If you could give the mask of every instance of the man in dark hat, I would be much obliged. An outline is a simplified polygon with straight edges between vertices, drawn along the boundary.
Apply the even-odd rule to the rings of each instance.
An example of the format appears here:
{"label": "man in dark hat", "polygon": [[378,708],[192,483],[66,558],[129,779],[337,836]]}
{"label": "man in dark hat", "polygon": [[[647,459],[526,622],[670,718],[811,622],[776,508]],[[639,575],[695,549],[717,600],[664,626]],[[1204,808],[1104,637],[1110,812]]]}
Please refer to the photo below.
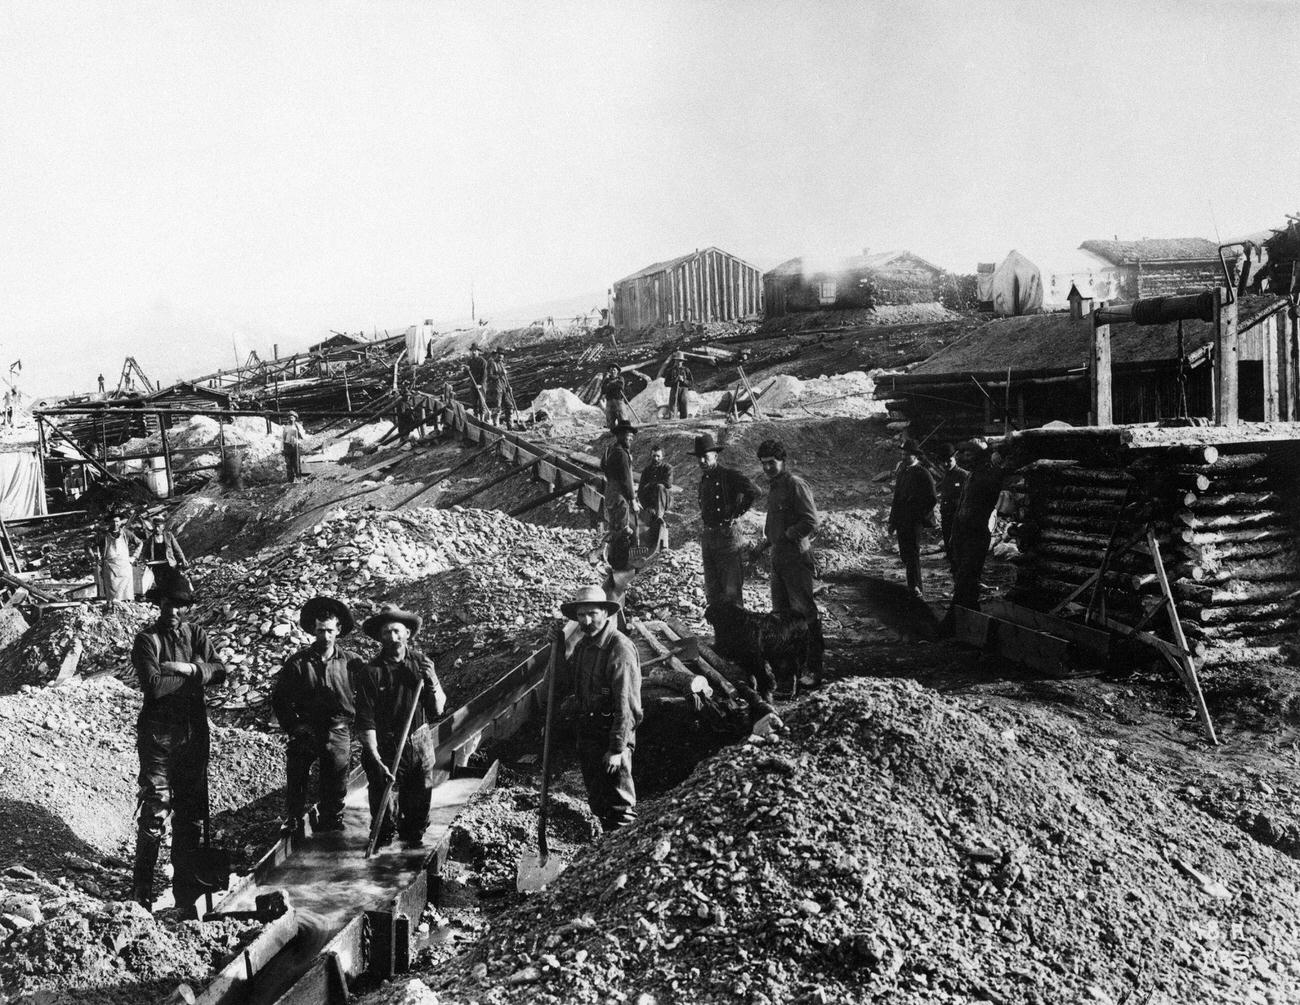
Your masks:
{"label": "man in dark hat", "polygon": [[296,411],[290,411],[282,425],[282,449],[286,467],[286,480],[291,483],[303,476],[301,457],[302,444],[307,435]]}
{"label": "man in dark hat", "polygon": [[[486,372],[486,393],[489,412],[489,421],[495,424],[501,423],[505,404],[504,396],[509,386],[509,377],[502,348],[496,347],[491,350],[491,357],[488,361]],[[506,407],[504,414],[504,424],[509,427],[509,409]]]}
{"label": "man in dark hat", "polygon": [[350,753],[350,728],[356,712],[349,670],[357,659],[336,644],[337,639],[350,633],[355,625],[348,607],[334,598],[318,596],[306,601],[300,614],[299,625],[316,640],[287,659],[272,685],[271,702],[276,718],[289,737],[286,752],[286,831],[298,832],[307,806],[310,769],[313,763],[319,763],[319,797],[312,829],[317,832],[342,831]]}
{"label": "man in dark hat", "polygon": [[969,475],[969,470],[959,465],[953,445],[944,443],[941,452],[944,467],[938,488],[940,520],[944,552],[951,564],[952,555],[951,538],[957,507],[963,490]]}
{"label": "man in dark hat", "polygon": [[688,393],[693,384],[693,376],[685,361],[685,354],[679,351],[673,353],[671,361],[664,375],[665,385],[669,391],[669,417],[687,418],[688,410]]}
{"label": "man in dark hat", "polygon": [[614,431],[621,422],[627,422],[630,416],[626,398],[626,382],[617,363],[610,363],[601,384],[601,395],[604,399],[606,420],[610,430]]}
{"label": "man in dark hat", "polygon": [[698,494],[702,526],[701,546],[706,606],[722,600],[742,606],[744,573],[740,550],[740,534],[735,521],[752,507],[760,492],[756,485],[740,471],[720,465],[719,454],[722,448],[708,432],[695,437],[694,449],[701,471]]}
{"label": "man in dark hat", "polygon": [[977,439],[959,444],[958,451],[968,460],[970,473],[960,499],[954,520],[952,540],[953,591],[952,604],[942,624],[946,634],[954,628],[954,608],[961,607],[978,611],[982,571],[991,541],[990,521],[1001,491],[1004,473],[1001,456],[995,451],[991,451],[985,441]]}
{"label": "man in dark hat", "polygon": [[470,357],[464,366],[470,380],[469,399],[469,407],[472,413],[479,418],[483,418],[487,406],[484,389],[487,377],[487,361],[483,356],[479,346],[475,344],[470,346]]}
{"label": "man in dark hat", "polygon": [[202,628],[184,621],[182,611],[193,603],[192,589],[186,577],[179,572],[151,590],[146,598],[159,605],[159,618],[135,636],[131,659],[144,696],[137,724],[137,747],[139,758],[139,816],[131,898],[151,911],[154,873],[168,810],[172,820],[172,888],[176,906],[184,916],[195,917],[194,903],[210,887],[198,873],[197,860],[203,825],[209,814],[208,784],[209,728],[205,699],[206,688],[223,683],[227,672]]}
{"label": "man in dark hat", "polygon": [[[353,680],[356,702],[355,724],[361,741],[362,761],[367,775],[371,820],[382,811],[386,816],[378,837],[380,845],[391,841],[395,831],[407,844],[420,844],[428,824],[434,766],[425,739],[428,724],[443,714],[447,700],[430,658],[414,650],[410,643],[423,622],[419,615],[389,605],[363,623],[363,631],[381,644],[379,655],[357,667]],[[390,767],[397,755],[397,743],[409,715],[411,732],[394,775]],[[395,781],[397,812],[380,805],[389,780]],[[421,683],[419,702],[415,701],[417,688]]]}
{"label": "man in dark hat", "polygon": [[905,569],[908,589],[918,598],[922,596],[922,585],[920,565],[920,540],[926,527],[932,527],[936,495],[933,480],[922,462],[921,450],[915,441],[909,438],[902,443],[903,458],[895,472],[895,487],[887,526],[896,536],[899,556]]}
{"label": "man in dark hat", "polygon": [[601,472],[605,479],[603,493],[606,519],[609,527],[611,565],[615,570],[627,568],[629,551],[635,541],[636,517],[640,505],[635,495],[631,452],[632,441],[637,429],[632,423],[624,420],[615,425],[614,442],[605,450],[601,463]]}
{"label": "man in dark hat", "polygon": [[[636,798],[632,775],[632,758],[636,740],[636,729],[642,719],[640,662],[636,646],[617,627],[614,617],[621,609],[618,603],[608,600],[602,587],[591,586],[580,589],[572,600],[560,607],[564,616],[577,622],[582,635],[563,667],[563,694],[572,689],[576,699],[576,727],[578,754],[590,808],[607,832],[635,821]],[[553,642],[563,650],[565,636],[558,629]]]}
{"label": "man in dark hat", "polygon": [[771,551],[771,570],[770,587],[772,608],[775,613],[794,612],[804,616],[809,624],[807,672],[800,682],[805,686],[819,686],[822,676],[824,643],[820,614],[814,595],[814,577],[815,563],[811,543],[820,521],[812,491],[804,479],[787,470],[787,453],[780,439],[766,439],[759,445],[757,456],[769,486],[764,534]]}

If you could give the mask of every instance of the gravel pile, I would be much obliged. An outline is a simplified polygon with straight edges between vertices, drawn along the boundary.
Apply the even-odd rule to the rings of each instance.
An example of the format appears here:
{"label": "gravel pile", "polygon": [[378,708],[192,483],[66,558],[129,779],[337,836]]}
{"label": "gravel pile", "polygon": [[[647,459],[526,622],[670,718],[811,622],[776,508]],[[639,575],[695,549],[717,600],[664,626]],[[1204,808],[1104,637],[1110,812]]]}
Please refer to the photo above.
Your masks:
{"label": "gravel pile", "polygon": [[[236,418],[222,427],[218,420],[205,416],[192,416],[187,423],[175,425],[167,431],[169,446],[173,451],[211,448],[209,453],[189,453],[173,462],[177,468],[185,468],[220,463],[220,443],[223,436],[227,452],[238,451],[243,457],[242,476],[249,482],[282,482],[285,478],[281,426],[272,422],[269,430],[263,418]],[[158,434],[147,437],[132,439],[123,446],[122,452],[128,454],[161,450],[161,439]],[[303,453],[311,452],[317,445],[317,438],[309,434],[303,442]],[[144,462],[127,462],[128,468],[133,465],[142,467]]]}
{"label": "gravel pile", "polygon": [[131,679],[130,656],[135,634],[157,616],[157,609],[149,604],[130,602],[111,602],[50,609],[13,644],[0,653],[0,692],[12,692],[25,685],[43,685],[72,677],[108,673]]}
{"label": "gravel pile", "polygon": [[1052,713],[1021,707],[961,705],[909,682],[861,681],[838,684],[789,711],[785,736],[723,752],[665,799],[644,804],[640,821],[582,854],[550,891],[504,915],[474,951],[427,979],[445,1002],[832,1002],[877,1000],[903,1003],[1206,1002],[1287,1002],[1300,996],[1300,925],[1294,913],[1300,867],[1190,806],[1117,748],[1085,739]]}

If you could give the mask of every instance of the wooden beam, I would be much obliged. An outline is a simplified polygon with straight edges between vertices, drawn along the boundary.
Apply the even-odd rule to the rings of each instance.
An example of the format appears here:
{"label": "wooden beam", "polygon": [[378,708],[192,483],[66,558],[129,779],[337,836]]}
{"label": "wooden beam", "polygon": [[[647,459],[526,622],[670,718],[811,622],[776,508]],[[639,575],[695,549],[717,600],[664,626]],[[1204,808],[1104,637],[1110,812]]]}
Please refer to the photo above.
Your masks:
{"label": "wooden beam", "polygon": [[1239,374],[1238,313],[1237,302],[1225,303],[1225,291],[1218,287],[1215,292],[1215,343],[1214,364],[1215,386],[1215,412],[1214,419],[1216,425],[1236,425],[1239,421]]}
{"label": "wooden beam", "polygon": [[1109,324],[1091,324],[1089,367],[1090,409],[1091,425],[1100,426],[1112,426],[1113,402],[1111,354],[1111,329]]}

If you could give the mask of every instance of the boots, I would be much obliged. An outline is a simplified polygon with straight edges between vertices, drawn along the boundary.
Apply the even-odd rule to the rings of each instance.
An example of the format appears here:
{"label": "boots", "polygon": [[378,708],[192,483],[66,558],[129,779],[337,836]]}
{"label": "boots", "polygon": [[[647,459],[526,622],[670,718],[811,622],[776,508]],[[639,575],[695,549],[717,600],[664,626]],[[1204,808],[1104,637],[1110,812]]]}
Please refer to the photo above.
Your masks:
{"label": "boots", "polygon": [[139,904],[152,914],[153,904],[153,880],[160,844],[160,838],[142,833],[137,835],[137,841],[133,874],[131,900]]}

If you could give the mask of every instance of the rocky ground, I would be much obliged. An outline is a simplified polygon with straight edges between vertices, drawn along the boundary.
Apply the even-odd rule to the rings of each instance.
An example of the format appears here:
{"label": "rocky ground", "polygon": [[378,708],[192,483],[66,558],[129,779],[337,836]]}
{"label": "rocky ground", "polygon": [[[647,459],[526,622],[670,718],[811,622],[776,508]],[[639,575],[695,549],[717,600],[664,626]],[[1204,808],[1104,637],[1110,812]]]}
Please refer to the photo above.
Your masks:
{"label": "rocky ground", "polygon": [[[671,550],[639,577],[627,599],[633,614],[677,618],[703,631],[693,436],[707,428],[725,439],[724,459],[760,480],[752,456],[762,438],[781,437],[827,513],[818,549],[832,686],[783,708],[784,732],[735,748],[705,735],[692,740],[704,763],[659,771],[672,754],[646,737],[637,757],[644,812],[634,827],[604,838],[586,808],[577,769],[561,751],[552,838],[573,866],[541,899],[523,900],[513,890],[515,862],[534,843],[539,743],[535,728],[481,754],[502,761],[499,787],[458,821],[442,902],[420,921],[420,986],[380,987],[366,1001],[519,1002],[1283,1002],[1300,1000],[1300,946],[1293,918],[1300,822],[1292,780],[1300,754],[1300,699],[1291,651],[1242,651],[1204,672],[1205,693],[1225,745],[1208,750],[1180,687],[1145,659],[1092,678],[1052,681],[933,639],[949,583],[941,555],[925,554],[926,605],[907,596],[883,521],[897,449],[878,420],[808,416],[724,426],[711,416],[640,435],[633,454],[640,469],[657,441],[677,471]],[[561,501],[514,521],[500,512],[539,491],[521,478],[482,492],[468,508],[435,508],[507,469],[450,441],[374,453],[369,435],[341,445],[300,484],[206,490],[185,500],[172,517],[195,561],[196,620],[208,629],[232,671],[213,696],[215,825],[242,869],[272,840],[281,801],[282,747],[265,700],[274,671],[306,638],[295,623],[300,603],[318,591],[345,597],[362,617],[387,600],[413,607],[427,619],[421,636],[455,702],[468,698],[533,650],[565,595],[598,575],[591,558],[599,539],[586,514]],[[235,946],[242,933],[146,920],[115,901],[126,892],[135,790],[134,719],[139,700],[127,658],[133,633],[153,615],[145,604],[67,607],[29,627],[0,624],[0,999],[48,989],[57,1001],[147,1001],[201,974]],[[853,333],[798,333],[813,377],[838,352],[846,369],[869,369],[891,332],[855,345]],[[597,429],[569,423],[551,441],[597,455],[607,442]],[[43,539],[40,554],[69,578],[82,573],[68,548]],[[755,567],[746,585],[747,605],[767,609],[767,578]],[[1007,581],[1009,566],[991,563],[989,586]],[[359,632],[348,645],[370,651]],[[760,515],[744,523],[757,538]]]}

